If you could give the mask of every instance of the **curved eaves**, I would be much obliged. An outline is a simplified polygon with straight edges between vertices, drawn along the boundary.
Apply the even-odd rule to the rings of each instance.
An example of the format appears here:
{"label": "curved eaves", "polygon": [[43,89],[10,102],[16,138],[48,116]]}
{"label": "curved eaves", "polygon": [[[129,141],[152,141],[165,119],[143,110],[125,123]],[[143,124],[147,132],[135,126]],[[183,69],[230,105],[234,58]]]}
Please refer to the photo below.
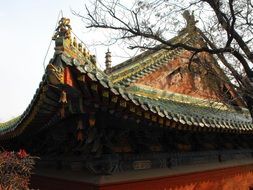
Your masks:
{"label": "curved eaves", "polygon": [[19,135],[26,127],[24,124],[29,118],[29,116],[36,105],[36,103],[41,92],[41,91],[44,81],[42,81],[39,86],[39,87],[36,91],[30,103],[26,109],[23,113],[23,114],[9,121],[0,124],[0,139],[2,139],[11,138]]}
{"label": "curved eaves", "polygon": [[[152,122],[156,122],[162,125],[170,127],[171,122],[175,122],[182,125],[186,126],[197,127],[205,130],[209,129],[225,131],[232,132],[253,132],[253,125],[251,119],[247,117],[242,113],[235,113],[224,110],[220,110],[213,108],[209,108],[207,109],[196,106],[193,106],[185,104],[180,104],[176,102],[170,101],[163,102],[162,100],[158,99],[152,99],[135,95],[128,92],[118,84],[113,84],[105,73],[99,70],[95,65],[88,61],[87,61],[85,65],[81,64],[76,60],[72,60],[67,58],[66,56],[62,55],[62,60],[67,62],[68,65],[71,65],[77,69],[80,73],[88,76],[94,83],[99,85],[103,88],[109,93],[120,98],[122,102],[125,101],[124,106],[126,108],[131,112],[135,113],[137,117],[141,116],[141,117],[149,120]],[[131,107],[137,107],[141,109],[141,113],[138,113],[132,110],[131,111]],[[97,92],[99,97],[99,92]]]}
{"label": "curved eaves", "polygon": [[41,129],[50,125],[55,121],[60,119],[58,114],[60,103],[59,104],[60,92],[61,92],[59,88],[55,86],[49,84],[46,79],[46,73],[43,77],[38,89],[36,91],[30,103],[22,115],[15,118],[9,121],[0,124],[0,140],[5,140],[13,138],[22,134],[32,134],[37,132]]}

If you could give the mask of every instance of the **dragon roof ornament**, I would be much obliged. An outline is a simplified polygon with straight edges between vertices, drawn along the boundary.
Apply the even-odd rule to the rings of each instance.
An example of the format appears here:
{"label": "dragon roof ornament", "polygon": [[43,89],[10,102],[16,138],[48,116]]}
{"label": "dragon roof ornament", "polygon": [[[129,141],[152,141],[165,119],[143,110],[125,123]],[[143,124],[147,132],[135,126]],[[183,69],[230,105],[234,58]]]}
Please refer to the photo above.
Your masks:
{"label": "dragon roof ornament", "polygon": [[60,37],[63,37],[65,39],[70,39],[71,37],[71,31],[72,29],[70,23],[70,19],[63,17],[62,17],[58,23],[59,24],[55,31],[55,33],[52,39],[54,40]]}
{"label": "dragon roof ornament", "polygon": [[198,23],[198,20],[196,20],[194,15],[194,11],[193,10],[191,14],[188,10],[185,10],[182,15],[183,17],[186,21],[186,25],[180,32],[179,30],[179,34],[183,32],[192,32],[196,31],[197,27],[196,28],[196,23]]}
{"label": "dragon roof ornament", "polygon": [[[87,48],[83,42],[74,34],[72,32],[72,28],[70,24],[70,19],[68,18],[63,17],[59,20],[58,25],[59,26],[55,29],[55,33],[52,38],[55,42],[55,47],[56,53],[61,53],[65,54],[62,56],[70,57],[74,58],[74,59],[79,61],[79,63],[84,64],[88,61],[89,61],[94,64],[96,64],[96,56],[92,54],[91,53]],[[59,75],[60,76],[56,76],[57,80],[62,81],[62,77]],[[56,71],[55,68],[50,66],[49,68],[53,71]]]}
{"label": "dragon roof ornament", "polygon": [[197,24],[198,20],[196,20],[194,15],[194,11],[192,11],[191,15],[190,13],[187,9],[186,11],[184,11],[182,15],[185,19],[187,23],[187,27],[186,25],[187,29],[189,27],[196,27],[196,22]]}

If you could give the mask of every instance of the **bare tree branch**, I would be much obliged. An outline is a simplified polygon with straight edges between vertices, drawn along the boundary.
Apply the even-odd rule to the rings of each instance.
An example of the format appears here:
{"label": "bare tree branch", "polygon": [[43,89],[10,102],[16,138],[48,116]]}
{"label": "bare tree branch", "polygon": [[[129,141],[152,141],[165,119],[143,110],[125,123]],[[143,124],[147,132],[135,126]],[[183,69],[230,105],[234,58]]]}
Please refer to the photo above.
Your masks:
{"label": "bare tree branch", "polygon": [[[219,1],[221,0],[177,0],[173,1],[161,0],[143,1],[137,0],[131,5],[123,5],[120,0],[111,0],[105,1],[99,0],[95,0],[95,6],[91,9],[86,7],[87,16],[78,14],[86,23],[86,28],[97,28],[108,29],[109,31],[118,32],[118,35],[113,39],[126,40],[130,43],[129,48],[134,49],[140,48],[144,49],[157,50],[161,48],[168,50],[180,48],[190,51],[192,55],[190,58],[188,67],[191,68],[191,63],[195,56],[202,52],[206,52],[214,55],[218,57],[223,66],[228,72],[236,84],[234,84],[226,78],[220,78],[220,80],[225,80],[229,85],[227,89],[237,88],[244,100],[250,110],[252,110],[253,100],[253,71],[250,65],[253,65],[253,6],[252,1],[246,0],[239,1],[229,0]],[[186,34],[188,29],[183,27],[181,18],[179,14],[188,9],[195,11],[198,18],[201,22],[198,27],[194,26],[191,30],[197,32],[205,41],[208,45],[197,46],[192,44],[187,41],[171,41],[168,37],[168,31],[178,30]],[[253,117],[253,111],[251,113]]]}

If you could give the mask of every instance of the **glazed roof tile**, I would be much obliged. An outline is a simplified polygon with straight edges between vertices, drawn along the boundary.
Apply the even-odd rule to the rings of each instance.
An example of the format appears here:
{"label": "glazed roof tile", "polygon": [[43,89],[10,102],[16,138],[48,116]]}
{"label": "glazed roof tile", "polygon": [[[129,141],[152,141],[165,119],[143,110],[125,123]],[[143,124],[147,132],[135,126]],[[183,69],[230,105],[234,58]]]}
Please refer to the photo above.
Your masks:
{"label": "glazed roof tile", "polygon": [[[127,88],[132,82],[149,73],[153,72],[167,63],[169,59],[173,59],[181,50],[180,49],[170,50],[148,51],[117,66],[113,67],[109,76],[99,69],[94,63],[92,59],[85,56],[77,48],[69,47],[71,46],[61,38],[56,39],[56,44],[60,44],[64,47],[61,50],[56,48],[55,55],[51,63],[56,64],[55,68],[63,69],[69,67],[86,76],[92,81],[111,94],[132,105],[139,109],[140,113],[136,111],[136,116],[144,117],[145,114],[150,114],[153,116],[152,121],[158,121],[158,118],[183,124],[184,125],[194,126],[202,128],[225,129],[236,131],[248,131],[253,132],[253,128],[252,119],[247,110],[237,110],[218,102],[209,101],[208,104],[199,104],[199,99],[193,98],[178,94],[168,94],[168,92],[135,86]],[[31,102],[25,112],[20,116],[5,123],[0,123],[0,139],[6,139],[14,137],[21,134],[25,130],[39,130],[45,127],[53,126],[55,122],[61,119],[58,114],[59,100],[60,93],[58,87],[50,86],[43,76],[43,79]],[[197,38],[193,34],[185,33],[173,39],[175,41],[181,41],[189,43],[193,43]],[[94,92],[94,95],[100,96],[99,92]],[[40,128],[35,124],[41,123]],[[62,82],[62,86],[66,85]],[[66,50],[65,46],[68,46]]]}
{"label": "glazed roof tile", "polygon": [[[126,100],[132,101],[136,106],[136,102],[141,106],[143,110],[147,111],[148,110],[160,116],[165,116],[169,119],[172,119],[177,122],[179,121],[183,124],[187,123],[193,123],[194,125],[198,125],[202,127],[211,127],[229,129],[231,128],[244,130],[244,125],[247,125],[252,131],[253,127],[252,120],[247,110],[242,111],[241,109],[237,111],[234,109],[226,107],[226,109],[220,107],[223,106],[219,102],[211,102],[212,106],[202,105],[197,104],[198,98],[194,104],[190,103],[184,103],[179,101],[159,98],[154,98],[143,96],[130,92],[126,89],[122,88],[120,84],[114,84],[109,86],[112,93],[115,89],[121,97],[125,99],[126,95],[132,97]],[[94,70],[89,72],[100,73],[101,77],[98,81],[101,85],[101,81],[108,83],[110,80],[107,75],[100,71],[94,66],[90,67]],[[184,96],[178,95],[182,98],[186,98]],[[195,98],[190,97],[191,101]],[[213,106],[215,103],[219,106]]]}

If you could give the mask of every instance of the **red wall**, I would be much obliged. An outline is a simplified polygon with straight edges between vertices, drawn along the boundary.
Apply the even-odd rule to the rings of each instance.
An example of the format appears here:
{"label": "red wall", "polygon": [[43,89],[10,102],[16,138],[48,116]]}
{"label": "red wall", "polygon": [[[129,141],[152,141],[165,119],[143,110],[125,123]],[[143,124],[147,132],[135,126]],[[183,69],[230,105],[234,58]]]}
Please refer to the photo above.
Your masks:
{"label": "red wall", "polygon": [[70,189],[81,190],[248,190],[249,186],[253,185],[253,165],[246,165],[248,166],[243,166],[224,169],[215,170],[190,174],[150,179],[140,181],[136,181],[115,183],[98,186],[90,184],[78,182],[73,182],[65,180],[57,180],[55,179],[36,176],[33,176],[32,183],[32,188],[38,188],[41,190],[47,189],[45,190],[66,190]]}
{"label": "red wall", "polygon": [[87,183],[79,182],[75,182],[67,180],[57,179],[46,177],[39,176],[33,175],[31,181],[31,185],[32,189],[47,190],[98,190],[98,189],[95,185]]}

